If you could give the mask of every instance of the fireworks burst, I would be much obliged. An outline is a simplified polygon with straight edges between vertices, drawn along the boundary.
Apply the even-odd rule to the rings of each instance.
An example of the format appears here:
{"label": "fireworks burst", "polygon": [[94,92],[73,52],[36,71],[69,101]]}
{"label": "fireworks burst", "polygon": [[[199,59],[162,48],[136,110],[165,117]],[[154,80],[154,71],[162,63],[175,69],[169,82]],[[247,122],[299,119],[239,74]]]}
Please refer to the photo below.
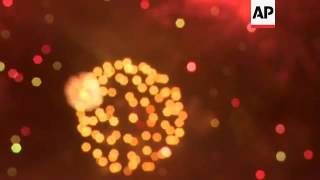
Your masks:
{"label": "fireworks burst", "polygon": [[166,159],[172,156],[171,148],[179,144],[181,139],[185,133],[183,127],[188,116],[181,101],[182,97],[181,92],[179,87],[168,87],[169,76],[165,74],[160,74],[148,64],[143,62],[138,65],[134,65],[131,59],[127,58],[122,60],[118,60],[113,63],[105,62],[102,67],[95,67],[91,73],[82,74],[78,77],[74,77],[70,79],[66,86],[66,94],[69,104],[76,109],[76,113],[79,121],[77,128],[81,135],[85,140],[81,146],[82,152],[91,153],[99,166],[107,168],[112,173],[118,173],[123,172],[124,175],[129,176],[140,167],[144,172],[153,172],[156,167],[156,162],[160,160]]}

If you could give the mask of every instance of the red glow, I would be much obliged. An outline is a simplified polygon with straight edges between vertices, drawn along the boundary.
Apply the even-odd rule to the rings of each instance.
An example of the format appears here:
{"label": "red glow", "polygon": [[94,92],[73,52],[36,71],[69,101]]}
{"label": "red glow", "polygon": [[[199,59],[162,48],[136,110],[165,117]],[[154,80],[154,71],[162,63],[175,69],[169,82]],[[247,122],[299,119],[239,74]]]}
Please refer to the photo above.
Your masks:
{"label": "red glow", "polygon": [[8,74],[9,78],[15,79],[18,75],[19,74],[17,70],[15,69],[10,69],[9,71],[8,69]]}
{"label": "red glow", "polygon": [[286,130],[286,127],[282,124],[277,124],[275,128],[276,133],[280,135],[284,134]]}
{"label": "red glow", "polygon": [[18,74],[14,79],[15,81],[19,83],[23,81],[24,77],[22,73],[18,73]]}
{"label": "red glow", "polygon": [[256,179],[261,180],[265,179],[266,176],[265,171],[261,170],[257,170],[256,173]]}
{"label": "red glow", "polygon": [[149,9],[150,5],[150,4],[149,0],[141,0],[140,3],[140,5],[141,9],[145,9],[143,10]]}
{"label": "red glow", "polygon": [[47,44],[44,44],[41,48],[42,53],[46,55],[51,53],[51,46]]}
{"label": "red glow", "polygon": [[305,150],[304,153],[304,158],[307,160],[312,160],[314,156],[314,154],[312,150]]}
{"label": "red glow", "polygon": [[254,33],[256,30],[256,28],[252,27],[249,23],[247,26],[247,31],[251,33]]}
{"label": "red glow", "polygon": [[187,63],[187,67],[186,67],[188,72],[195,72],[197,68],[197,66],[195,62],[191,61]]}
{"label": "red glow", "polygon": [[42,56],[38,55],[35,55],[33,58],[34,65],[35,64],[40,64],[44,61],[43,60]]}
{"label": "red glow", "polygon": [[20,131],[21,135],[26,137],[31,135],[31,128],[30,128],[26,126],[25,126],[21,128]]}
{"label": "red glow", "polygon": [[235,108],[239,108],[241,103],[240,104],[240,99],[238,98],[232,98],[231,103],[232,107]]}
{"label": "red glow", "polygon": [[14,1],[12,0],[2,0],[3,5],[6,7],[11,7],[13,5]]}

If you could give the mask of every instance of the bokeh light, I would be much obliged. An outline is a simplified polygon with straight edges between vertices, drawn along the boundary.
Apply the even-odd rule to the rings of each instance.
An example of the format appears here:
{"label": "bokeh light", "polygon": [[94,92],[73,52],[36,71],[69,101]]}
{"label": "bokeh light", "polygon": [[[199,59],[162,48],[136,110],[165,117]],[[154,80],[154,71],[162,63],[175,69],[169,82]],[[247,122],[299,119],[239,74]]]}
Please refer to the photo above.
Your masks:
{"label": "bokeh light", "polygon": [[23,126],[20,130],[20,134],[25,137],[27,137],[31,135],[31,128],[26,126]]}
{"label": "bokeh light", "polygon": [[3,30],[1,30],[0,35],[2,39],[6,40],[10,38],[11,34],[11,32],[9,30],[5,29]]}
{"label": "bokeh light", "polygon": [[0,33],[1,38],[5,40],[9,39],[11,35],[11,32],[9,30],[5,29],[3,30],[1,30]]}
{"label": "bokeh light", "polygon": [[277,124],[275,128],[276,133],[280,135],[282,135],[286,132],[286,128],[284,124]]}
{"label": "bokeh light", "polygon": [[42,44],[41,51],[42,53],[46,55],[50,54],[52,50],[50,45],[48,44],[44,44],[43,46]]}
{"label": "bokeh light", "polygon": [[241,103],[239,98],[235,97],[231,99],[231,104],[233,108],[239,108],[240,107],[240,103]]}
{"label": "bokeh light", "polygon": [[280,162],[284,162],[285,161],[287,157],[285,152],[283,151],[278,151],[276,154],[276,160]]}
{"label": "bokeh light", "polygon": [[32,78],[31,82],[34,87],[40,87],[42,83],[42,82],[41,78],[37,77],[33,77],[35,78]]}
{"label": "bokeh light", "polygon": [[18,72],[16,69],[13,68],[8,70],[8,74],[9,78],[14,79],[18,76],[19,73]]}
{"label": "bokeh light", "polygon": [[256,28],[252,27],[250,23],[246,25],[248,26],[246,27],[248,32],[253,33],[256,31]]}
{"label": "bokeh light", "polygon": [[220,122],[218,118],[213,118],[210,122],[211,127],[216,128],[218,128],[220,126]]}
{"label": "bokeh light", "polygon": [[14,2],[14,0],[2,0],[2,3],[4,7],[9,7],[13,6]]}
{"label": "bokeh light", "polygon": [[34,64],[38,64],[37,65],[42,63],[43,61],[43,59],[41,55],[35,55],[33,58],[33,60]]}
{"label": "bokeh light", "polygon": [[17,170],[15,167],[11,167],[7,169],[7,174],[9,177],[13,177],[17,176],[18,171]]}
{"label": "bokeh light", "polygon": [[14,79],[15,81],[19,83],[23,81],[24,79],[24,75],[22,73],[18,73],[18,74]]}
{"label": "bokeh light", "polygon": [[11,150],[14,154],[19,154],[22,150],[22,146],[18,143],[14,143],[13,145],[12,143]]}
{"label": "bokeh light", "polygon": [[191,73],[195,72],[197,70],[197,66],[196,62],[192,61],[189,61],[186,66],[187,71]]}
{"label": "bokeh light", "polygon": [[0,62],[0,72],[6,71],[5,70],[5,63],[1,61]]}
{"label": "bokeh light", "polygon": [[175,23],[176,27],[179,29],[181,29],[185,27],[186,23],[184,19],[182,18],[177,18],[176,22]]}
{"label": "bokeh light", "polygon": [[56,71],[60,71],[61,70],[63,65],[62,64],[60,61],[55,61],[52,65],[53,69]]}
{"label": "bokeh light", "polygon": [[149,9],[150,5],[150,4],[149,0],[141,0],[140,3],[140,5],[141,9],[145,9],[143,10]]}
{"label": "bokeh light", "polygon": [[304,158],[307,160],[312,160],[314,157],[314,152],[313,151],[308,149],[309,150],[305,150],[304,153]]}
{"label": "bokeh light", "polygon": [[10,136],[12,137],[10,139],[11,143],[15,144],[13,143],[20,143],[21,139],[20,136],[16,135],[12,135],[14,136]]}
{"label": "bokeh light", "polygon": [[[129,176],[140,167],[143,172],[154,172],[156,168],[156,161],[167,159],[172,156],[172,148],[178,145],[185,134],[183,127],[188,116],[181,101],[182,97],[180,87],[168,87],[169,80],[169,76],[165,74],[160,74],[156,70],[146,63],[142,62],[137,65],[133,64],[131,59],[126,58],[122,60],[117,60],[113,63],[109,62],[105,62],[101,67],[95,67],[91,73],[82,74],[83,77],[76,76],[71,78],[67,83],[65,92],[69,103],[75,109],[79,122],[77,128],[82,137],[86,140],[80,145],[83,152],[91,154],[98,166],[107,168],[110,173],[118,173],[122,172],[125,176]],[[95,90],[104,98],[102,102],[96,103],[95,106],[91,106],[95,102],[82,102],[95,99]],[[93,88],[93,92],[85,92],[85,95],[81,94],[82,90],[86,91]],[[91,108],[83,108],[86,104],[89,104]],[[118,145],[126,144],[126,149]],[[132,132],[125,131],[129,126]],[[125,103],[119,107],[120,101]],[[82,95],[86,100],[80,100]],[[141,124],[145,124],[143,128],[141,128]],[[105,148],[103,144],[109,145]],[[124,156],[128,158],[118,158]]]}
{"label": "bokeh light", "polygon": [[[81,73],[77,76],[74,76],[69,79],[66,84],[65,88],[65,92],[67,99],[68,103],[74,108],[79,111],[82,111],[91,110],[101,105],[103,101],[103,96],[101,95],[108,93],[108,89],[101,89],[99,83],[99,82],[95,77],[94,73],[98,73],[102,73],[102,69],[101,72],[100,71],[100,69],[95,69],[97,70],[93,73]],[[102,77],[101,79],[100,77],[100,81],[102,81]],[[103,81],[105,81],[108,79],[104,79]],[[110,88],[109,90],[109,95],[110,93]]]}
{"label": "bokeh light", "polygon": [[49,25],[54,23],[55,18],[53,14],[48,13],[48,14],[45,15],[44,18],[45,23]]}
{"label": "bokeh light", "polygon": [[266,176],[266,174],[264,170],[257,170],[255,176],[256,174],[256,179],[259,180],[264,180]]}

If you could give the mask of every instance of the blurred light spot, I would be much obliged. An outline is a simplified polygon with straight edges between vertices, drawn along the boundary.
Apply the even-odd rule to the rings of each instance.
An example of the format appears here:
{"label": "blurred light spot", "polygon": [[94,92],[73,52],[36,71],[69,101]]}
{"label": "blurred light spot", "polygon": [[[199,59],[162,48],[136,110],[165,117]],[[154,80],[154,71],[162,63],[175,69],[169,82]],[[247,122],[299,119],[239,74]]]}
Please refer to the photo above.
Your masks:
{"label": "blurred light spot", "polygon": [[41,48],[42,53],[46,55],[50,54],[51,52],[51,46],[48,44],[44,44]]}
{"label": "blurred light spot", "polygon": [[239,108],[241,103],[239,98],[235,98],[237,97],[233,98],[232,97],[231,104],[233,108]]}
{"label": "blurred light spot", "polygon": [[286,153],[282,151],[278,151],[276,154],[276,157],[277,161],[282,162],[284,162],[286,159]]}
{"label": "blurred light spot", "polygon": [[19,83],[23,81],[24,77],[22,73],[18,73],[18,74],[14,79],[15,81]]}
{"label": "blurred light spot", "polygon": [[11,7],[14,3],[14,1],[12,0],[2,0],[3,6],[6,7]]}
{"label": "blurred light spot", "polygon": [[110,172],[114,174],[115,173],[117,173],[121,171],[122,167],[122,165],[118,162],[114,162],[116,163],[112,163],[109,167]]}
{"label": "blurred light spot", "polygon": [[17,135],[13,135],[10,139],[11,143],[14,143],[12,144],[16,143],[20,143],[21,140],[20,136]]}
{"label": "blurred light spot", "polygon": [[251,24],[248,24],[247,27],[247,31],[251,33],[254,33],[256,30],[256,28],[252,27]]}
{"label": "blurred light spot", "polygon": [[197,65],[194,61],[190,61],[188,62],[186,67],[188,72],[195,72],[197,68]]}
{"label": "blurred light spot", "polygon": [[214,16],[218,16],[220,13],[220,8],[216,6],[212,6],[210,10],[211,15]]}
{"label": "blurred light spot", "polygon": [[60,71],[62,68],[62,63],[59,61],[55,61],[52,65],[53,69],[56,71]]}
{"label": "blurred light spot", "polygon": [[304,153],[304,158],[307,160],[312,160],[314,156],[314,154],[312,150],[305,150]]}
{"label": "blurred light spot", "polygon": [[18,72],[16,69],[10,69],[9,68],[8,73],[9,78],[14,79],[18,76],[19,73]]}
{"label": "blurred light spot", "polygon": [[150,4],[149,0],[141,0],[140,3],[140,5],[141,9],[145,9],[143,10],[149,9],[150,5]]}
{"label": "blurred light spot", "polygon": [[215,118],[211,120],[210,123],[211,127],[216,128],[218,128],[220,124],[220,123],[219,119]]}
{"label": "blurred light spot", "polygon": [[12,152],[15,154],[19,154],[22,150],[22,146],[18,143],[14,143],[11,147]]}
{"label": "blurred light spot", "polygon": [[34,87],[37,87],[41,86],[42,82],[41,78],[37,77],[34,77],[31,82]]}
{"label": "blurred light spot", "polygon": [[89,152],[91,149],[91,144],[87,142],[84,142],[81,146],[82,151],[85,152]]}
{"label": "blurred light spot", "polygon": [[178,18],[175,23],[177,28],[181,29],[184,28],[185,24],[186,24],[184,19],[182,18]]}
{"label": "blurred light spot", "polygon": [[4,64],[1,60],[0,63],[0,72],[3,72],[5,69],[5,62]]}
{"label": "blurred light spot", "polygon": [[142,163],[142,170],[146,172],[151,172],[155,170],[155,163],[153,162],[146,162]]}
{"label": "blurred light spot", "polygon": [[5,40],[10,38],[11,34],[9,30],[2,30],[0,35],[1,35],[2,38],[5,39]]}
{"label": "blurred light spot", "polygon": [[54,22],[54,18],[55,20],[54,16],[55,15],[53,15],[49,13],[45,15],[44,18],[46,24],[53,24]]}
{"label": "blurred light spot", "polygon": [[284,134],[286,130],[285,125],[281,124],[277,124],[275,128],[276,133],[280,135],[283,135]]}
{"label": "blurred light spot", "polygon": [[[72,76],[67,82],[65,88],[65,94],[67,98],[69,105],[76,109],[77,110],[90,110],[95,108],[101,105],[103,101],[103,97],[101,93],[100,88],[99,81],[95,78],[94,74],[88,73],[83,73],[78,76]],[[110,88],[108,91],[109,95],[112,92]]]}
{"label": "blurred light spot", "polygon": [[21,128],[20,131],[21,135],[25,137],[27,137],[31,135],[31,128],[26,126],[25,126]]}
{"label": "blurred light spot", "polygon": [[261,170],[257,170],[256,173],[256,179],[261,180],[265,179],[266,176],[265,171]]}
{"label": "blurred light spot", "polygon": [[43,61],[43,59],[41,55],[35,55],[33,58],[33,60],[34,64],[38,64],[37,65],[42,63]]}
{"label": "blurred light spot", "polygon": [[9,177],[13,177],[17,176],[17,169],[15,167],[11,167],[7,169],[7,174]]}

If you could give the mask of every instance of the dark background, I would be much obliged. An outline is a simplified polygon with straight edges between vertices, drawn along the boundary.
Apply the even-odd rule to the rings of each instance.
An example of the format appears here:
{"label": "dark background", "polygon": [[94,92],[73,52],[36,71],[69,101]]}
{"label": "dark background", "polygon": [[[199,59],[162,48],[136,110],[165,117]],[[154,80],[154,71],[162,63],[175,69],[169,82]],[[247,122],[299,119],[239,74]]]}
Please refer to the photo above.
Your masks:
{"label": "dark background", "polygon": [[[24,74],[24,81],[19,84],[8,78],[7,72],[0,73],[0,179],[39,180],[146,179],[196,179],[241,180],[255,179],[256,169],[265,169],[266,179],[279,180],[315,180],[320,178],[319,164],[320,150],[319,133],[320,51],[319,20],[320,10],[318,1],[277,1],[277,23],[275,29],[257,29],[254,33],[247,32],[248,16],[248,1],[198,0],[173,1],[165,0],[150,0],[150,9],[141,10],[138,0],[67,0],[21,1],[17,0],[11,8],[5,8],[0,4],[0,31],[7,28],[11,33],[10,39],[0,39],[0,60],[6,64],[6,69],[15,68]],[[173,151],[173,158],[160,162],[157,172],[149,174],[138,171],[131,178],[120,175],[109,175],[102,169],[98,167],[90,156],[82,153],[80,147],[82,140],[76,129],[77,120],[73,109],[67,105],[63,91],[64,85],[69,76],[82,71],[88,71],[107,60],[119,59],[125,57],[131,57],[135,63],[146,61],[161,72],[170,74],[172,84],[181,86],[189,116],[184,139]],[[32,130],[32,135],[22,139],[23,152],[16,156],[10,150],[10,136],[17,134],[22,126],[29,126]],[[52,54],[44,56],[44,61],[40,66],[32,63],[33,55],[39,53],[41,46],[46,43],[52,45]],[[280,149],[287,153],[287,160],[283,163],[276,162],[275,155]],[[197,63],[197,72],[187,73],[185,66],[190,59]],[[287,132],[281,136],[275,133],[274,128],[279,123],[286,124]],[[40,88],[33,87],[30,82],[33,76],[41,76],[43,83]],[[186,20],[186,27],[178,30],[173,23],[180,16]],[[304,160],[303,153],[307,149],[314,151],[314,158],[310,161]],[[216,116],[221,122],[220,128],[210,128],[210,120]],[[51,64],[58,59],[63,65],[62,70],[57,72],[52,69]],[[16,177],[10,178],[7,174],[8,167],[17,167],[18,173]],[[229,102],[235,97],[241,100],[241,108],[233,108]],[[46,24],[43,17],[48,13],[54,15],[54,24]],[[220,7],[220,12],[218,16],[209,15],[211,6]]]}

